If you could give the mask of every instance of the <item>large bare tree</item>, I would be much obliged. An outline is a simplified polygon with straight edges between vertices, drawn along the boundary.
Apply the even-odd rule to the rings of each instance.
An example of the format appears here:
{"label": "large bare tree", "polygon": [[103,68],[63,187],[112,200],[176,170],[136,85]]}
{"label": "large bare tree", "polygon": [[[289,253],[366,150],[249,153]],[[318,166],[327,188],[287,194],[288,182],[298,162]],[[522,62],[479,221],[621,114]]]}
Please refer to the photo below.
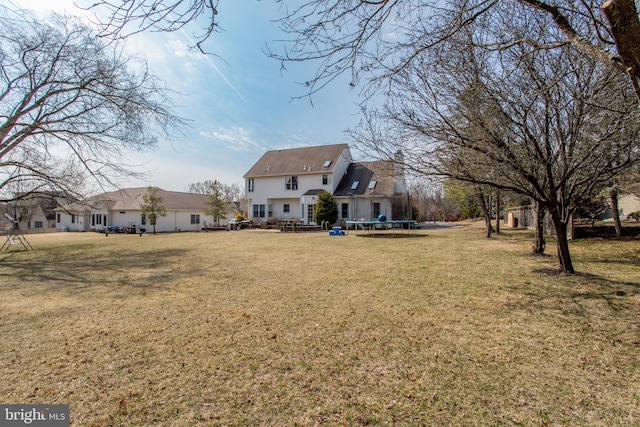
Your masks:
{"label": "large bare tree", "polygon": [[440,175],[480,185],[486,185],[533,199],[549,213],[555,229],[560,269],[565,272],[574,272],[567,239],[567,227],[577,205],[598,191],[616,175],[640,161],[639,129],[640,113],[624,74],[613,67],[604,67],[572,46],[549,50],[538,49],[525,45],[506,51],[490,51],[477,48],[483,34],[473,34],[474,42],[445,48],[440,61],[417,63],[398,72],[391,78],[393,91],[388,92],[385,107],[368,112],[364,124],[352,133],[360,145],[377,150],[380,156],[389,157],[400,148],[404,151],[408,166],[420,173]]}
{"label": "large bare tree", "polygon": [[[539,48],[551,48],[572,44],[595,59],[616,64],[627,72],[636,94],[640,100],[640,21],[634,0],[608,0],[603,3],[591,0],[577,2],[566,0],[451,0],[445,1],[427,0],[272,0],[284,4],[285,15],[280,22],[282,29],[290,36],[284,51],[273,51],[269,54],[285,63],[318,60],[317,74],[310,76],[306,83],[310,95],[346,72],[351,74],[351,85],[357,85],[362,78],[377,80],[409,65],[424,52],[436,48],[442,42],[463,29],[474,28],[479,17],[488,18],[499,30],[503,18],[518,14],[524,9],[527,16],[537,15],[544,17],[555,36]],[[123,37],[142,31],[175,31],[190,26],[197,48],[204,52],[203,44],[219,29],[218,0],[77,0],[80,6],[96,12],[96,22],[102,26],[104,36]],[[516,34],[498,32],[486,47],[504,49],[523,43],[531,45],[533,38],[526,31]]]}
{"label": "large bare tree", "polygon": [[[439,49],[444,42],[461,31],[474,32],[480,27],[488,26],[494,31],[478,45],[488,49],[510,49],[523,44],[540,49],[554,49],[571,44],[596,60],[614,65],[628,73],[636,93],[640,99],[640,23],[634,0],[610,0],[603,4],[592,0],[577,2],[562,0],[513,0],[509,1],[487,0],[410,1],[402,0],[312,0],[292,3],[289,13],[280,21],[281,27],[290,37],[281,51],[274,50],[270,55],[284,62],[317,61],[317,73],[306,81],[310,94],[319,90],[342,74],[350,74],[352,86],[358,85],[363,78],[369,83],[383,81],[403,69],[425,59],[426,52]],[[546,33],[542,41],[539,36],[537,25],[531,30],[524,24],[517,32],[509,31],[506,23],[514,16],[519,16],[522,21],[543,20]]]}
{"label": "large bare tree", "polygon": [[15,12],[0,6],[0,199],[7,200],[13,197],[7,189],[17,181],[24,190],[21,197],[26,197],[35,192],[63,191],[72,196],[82,196],[89,182],[116,186],[119,178],[137,174],[126,157],[129,153],[155,147],[159,138],[166,138],[185,125],[184,121],[173,114],[169,93],[161,81],[148,70],[144,61],[126,55],[121,44],[103,42],[89,27],[70,17],[55,15],[45,23],[24,12]]}
{"label": "large bare tree", "polygon": [[[114,38],[125,38],[130,35],[145,31],[173,32],[188,27],[198,28],[191,32],[198,48],[202,51],[202,45],[218,28],[217,16],[218,12],[218,0],[99,0],[78,0],[77,4],[81,7],[97,12],[94,16],[94,21],[104,29],[101,35]],[[198,26],[197,21],[204,22],[204,26]],[[198,19],[204,16],[204,20]]]}

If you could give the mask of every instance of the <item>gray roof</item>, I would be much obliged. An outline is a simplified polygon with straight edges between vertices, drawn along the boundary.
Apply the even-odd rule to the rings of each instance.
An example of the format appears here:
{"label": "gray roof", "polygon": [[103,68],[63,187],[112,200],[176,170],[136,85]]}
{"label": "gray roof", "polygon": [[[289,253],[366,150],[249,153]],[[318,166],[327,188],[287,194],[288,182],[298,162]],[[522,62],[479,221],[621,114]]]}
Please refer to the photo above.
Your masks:
{"label": "gray roof", "polygon": [[[147,187],[140,187],[138,188],[128,188],[105,193],[94,197],[83,203],[76,203],[63,207],[62,210],[74,212],[86,211],[90,209],[101,210],[121,211],[134,210],[140,210],[143,203],[143,197],[147,192]],[[209,195],[169,191],[158,188],[157,192],[157,196],[161,197],[163,206],[168,210],[195,211],[199,211],[204,208],[209,198]]]}
{"label": "gray roof", "polygon": [[[320,173],[323,171],[332,172],[334,167],[339,159],[344,150],[349,148],[347,144],[330,145],[267,151],[243,177],[248,178],[285,175],[298,175],[308,173]],[[328,161],[330,161],[330,165],[324,166]]]}
{"label": "gray roof", "polygon": [[[370,162],[351,163],[342,179],[334,192],[334,196],[351,196],[386,195],[390,196],[394,195],[395,180],[394,173],[394,163],[391,161],[376,161]],[[374,188],[369,188],[372,181],[376,181]],[[358,182],[357,188],[353,189],[354,182]]]}
{"label": "gray roof", "polygon": [[309,196],[318,195],[326,191],[327,190],[321,189],[309,189],[302,195],[305,196]]}

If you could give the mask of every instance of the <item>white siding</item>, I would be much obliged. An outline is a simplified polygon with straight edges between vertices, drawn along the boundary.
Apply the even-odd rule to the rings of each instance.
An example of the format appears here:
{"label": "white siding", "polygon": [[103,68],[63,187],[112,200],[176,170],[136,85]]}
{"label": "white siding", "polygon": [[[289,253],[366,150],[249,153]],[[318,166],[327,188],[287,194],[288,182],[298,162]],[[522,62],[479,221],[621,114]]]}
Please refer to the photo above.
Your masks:
{"label": "white siding", "polygon": [[640,197],[634,195],[628,194],[630,195],[624,195],[619,197],[619,201],[618,206],[621,214],[625,216],[637,211],[640,211]]}
{"label": "white siding", "polygon": [[60,219],[60,223],[56,221],[56,229],[59,231],[88,231],[90,224],[90,215],[84,215],[72,214],[61,212],[59,212],[55,215],[59,215]]}
{"label": "white siding", "polygon": [[[157,218],[156,225],[156,232],[192,231],[201,231],[205,222],[209,224],[213,223],[213,219],[210,215],[206,215],[201,211],[184,211],[168,210],[166,216]],[[191,224],[191,215],[199,215],[199,224]],[[153,232],[153,227],[147,218],[147,223],[144,227],[147,232]]]}

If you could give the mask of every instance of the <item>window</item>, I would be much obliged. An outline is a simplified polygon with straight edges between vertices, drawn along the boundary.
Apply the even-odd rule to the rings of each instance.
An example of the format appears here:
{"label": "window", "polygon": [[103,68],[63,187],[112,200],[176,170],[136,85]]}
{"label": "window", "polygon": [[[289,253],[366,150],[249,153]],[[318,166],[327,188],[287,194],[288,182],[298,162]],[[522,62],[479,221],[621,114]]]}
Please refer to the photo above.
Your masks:
{"label": "window", "polygon": [[289,213],[290,211],[290,205],[288,204],[284,204],[283,207],[283,212],[285,213]]}
{"label": "window", "polygon": [[254,190],[254,179],[248,179],[248,186],[247,191],[249,192],[253,192]]}
{"label": "window", "polygon": [[34,221],[34,228],[43,228],[43,222],[41,221]]}
{"label": "window", "polygon": [[56,222],[59,223],[61,222],[61,217],[60,213],[57,213],[56,218]]}
{"label": "window", "polygon": [[373,216],[374,220],[376,217],[377,219],[380,214],[380,203],[376,202],[374,202],[373,205]]}
{"label": "window", "polygon": [[359,181],[354,181],[352,184],[351,188],[349,189],[353,190],[356,190],[359,184]]}
{"label": "window", "polygon": [[327,174],[323,174],[322,177],[322,183],[323,185],[327,185],[328,183],[328,176]]}
{"label": "window", "polygon": [[194,225],[200,224],[200,215],[198,214],[192,214],[191,217],[191,224]]}
{"label": "window", "polygon": [[74,215],[76,214],[72,214],[71,217],[71,222],[72,224],[75,223],[76,216]]}
{"label": "window", "polygon": [[106,228],[107,224],[107,215],[103,215],[103,226],[105,226]]}
{"label": "window", "polygon": [[265,216],[265,204],[254,204],[253,207],[253,217],[260,218],[264,218]]}
{"label": "window", "polygon": [[268,207],[268,217],[273,217],[273,204],[269,204]]}
{"label": "window", "polygon": [[342,203],[341,206],[341,218],[348,218],[349,216],[349,204],[347,203]]}
{"label": "window", "polygon": [[102,214],[94,214],[96,215],[92,215],[92,226],[99,225],[101,225],[102,221],[103,221],[102,216]]}
{"label": "window", "polygon": [[141,225],[146,225],[146,214],[141,214]]}
{"label": "window", "polygon": [[323,165],[324,168],[328,168],[331,165],[332,161],[333,160],[327,160]]}
{"label": "window", "polygon": [[377,181],[373,180],[369,183],[368,189],[374,189],[376,187]]}
{"label": "window", "polygon": [[298,183],[297,176],[289,176],[291,177],[286,177],[285,182],[285,186],[286,190],[297,190],[298,188]]}

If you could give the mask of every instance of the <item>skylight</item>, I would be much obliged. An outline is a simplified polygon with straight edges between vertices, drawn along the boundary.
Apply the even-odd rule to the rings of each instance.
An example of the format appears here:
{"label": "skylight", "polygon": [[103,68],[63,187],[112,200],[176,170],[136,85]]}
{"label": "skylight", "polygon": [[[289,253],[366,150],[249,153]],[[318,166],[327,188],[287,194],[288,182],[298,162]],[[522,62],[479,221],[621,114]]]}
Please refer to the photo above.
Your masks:
{"label": "skylight", "polygon": [[377,183],[377,181],[373,180],[369,183],[368,189],[374,189]]}
{"label": "skylight", "polygon": [[356,190],[359,184],[359,181],[355,181],[352,183],[351,190]]}
{"label": "skylight", "polygon": [[333,160],[328,160],[324,162],[323,166],[324,168],[328,168],[331,165],[332,161]]}

